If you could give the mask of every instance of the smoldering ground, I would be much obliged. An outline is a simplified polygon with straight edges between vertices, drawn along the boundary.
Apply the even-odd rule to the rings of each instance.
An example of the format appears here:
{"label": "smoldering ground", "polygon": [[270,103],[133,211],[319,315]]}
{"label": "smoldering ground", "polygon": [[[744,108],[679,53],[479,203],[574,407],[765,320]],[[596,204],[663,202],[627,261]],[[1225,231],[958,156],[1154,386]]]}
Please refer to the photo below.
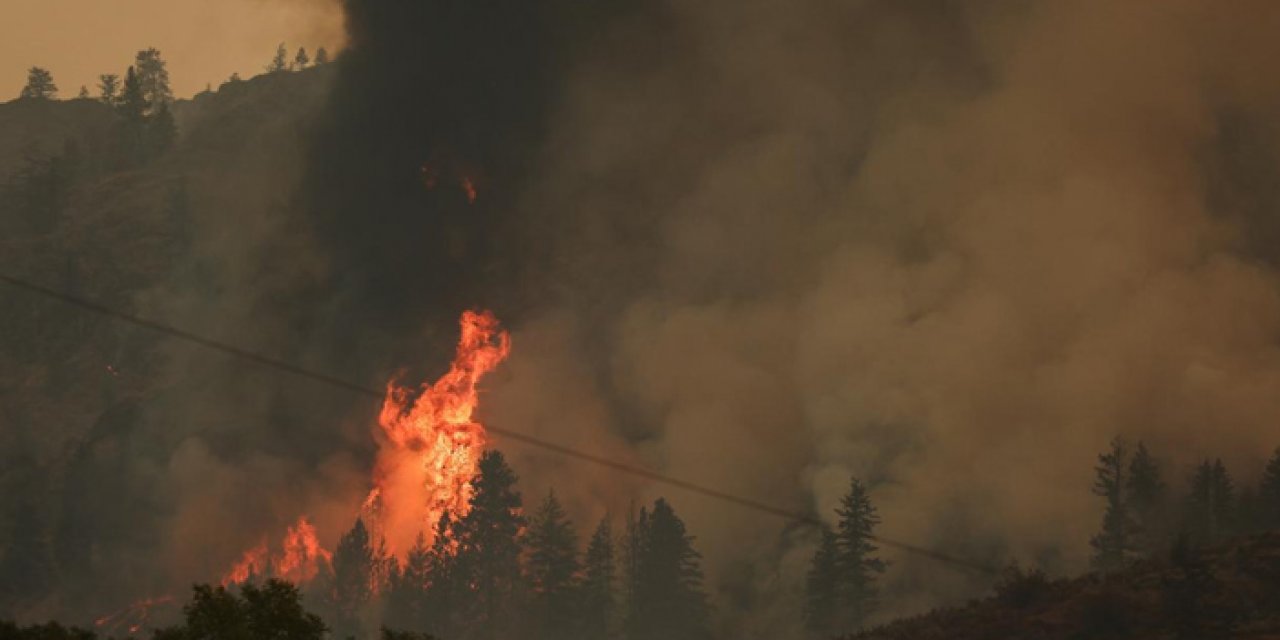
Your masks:
{"label": "smoldering ground", "polygon": [[[1100,509],[1088,492],[1094,455],[1116,434],[1143,440],[1167,458],[1175,482],[1194,459],[1212,453],[1249,470],[1277,444],[1280,308],[1274,259],[1277,90],[1266,72],[1280,9],[1259,1],[1231,7],[1190,0],[1154,4],[981,2],[710,2],[628,6],[586,17],[571,7],[522,3],[373,3],[348,2],[351,39],[326,104],[302,141],[301,167],[263,192],[293,194],[265,210],[277,221],[203,240],[206,254],[248,245],[233,266],[237,302],[220,330],[309,365],[377,382],[406,365],[418,376],[439,373],[461,306],[493,306],[514,330],[512,359],[488,386],[481,411],[487,422],[651,466],[676,476],[827,518],[852,474],[870,481],[886,535],[993,564],[1016,558],[1062,572],[1081,570]],[[180,433],[166,458],[175,510],[156,525],[177,564],[200,553],[182,531],[225,531],[238,544],[310,508],[330,543],[350,519],[368,473],[370,408],[189,355],[210,384],[180,390],[146,424]],[[631,501],[668,493],[698,538],[724,629],[735,636],[784,637],[798,627],[799,590],[813,534],[755,514],[510,445],[528,499],[554,485],[584,527],[608,510],[620,515]],[[983,581],[885,548],[893,564],[885,585],[886,616],[970,596]],[[455,188],[423,188],[424,162],[479,181],[474,206]],[[245,413],[220,437],[183,432],[191,418],[224,412],[229,402]],[[249,505],[232,498],[246,482],[267,489]]]}

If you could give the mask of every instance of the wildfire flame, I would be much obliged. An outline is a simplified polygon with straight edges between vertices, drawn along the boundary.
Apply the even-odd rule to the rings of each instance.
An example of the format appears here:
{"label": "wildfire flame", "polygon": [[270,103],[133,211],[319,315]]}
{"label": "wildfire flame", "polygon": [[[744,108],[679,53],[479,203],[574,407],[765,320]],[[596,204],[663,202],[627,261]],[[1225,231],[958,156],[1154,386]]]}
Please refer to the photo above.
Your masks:
{"label": "wildfire flame", "polygon": [[221,585],[226,586],[244,583],[256,576],[267,576],[279,578],[298,584],[309,582],[317,575],[322,565],[331,564],[332,554],[321,546],[317,538],[315,528],[304,515],[287,530],[278,553],[272,556],[265,541],[245,552],[242,556],[222,578]]}
{"label": "wildfire flame", "polygon": [[484,427],[472,418],[479,400],[478,382],[506,358],[510,351],[510,338],[491,313],[468,311],[460,318],[461,336],[450,370],[432,384],[423,383],[415,398],[413,390],[389,382],[379,421],[384,436],[375,468],[374,488],[366,502],[365,515],[375,514],[370,525],[384,537],[389,552],[402,559],[420,533],[431,543],[439,518],[446,512],[459,517],[468,512],[473,481],[485,441]]}
{"label": "wildfire flame", "polygon": [[[389,381],[379,419],[381,436],[372,487],[360,510],[374,546],[384,544],[389,554],[403,560],[420,534],[431,545],[440,519],[446,511],[458,518],[469,512],[473,481],[485,442],[484,427],[472,418],[479,401],[479,381],[510,355],[510,338],[490,312],[466,311],[460,319],[461,335],[450,370],[433,383],[424,383],[416,390]],[[332,554],[319,544],[314,526],[303,516],[288,531],[275,554],[265,540],[245,552],[222,577],[222,586],[241,584],[256,576],[272,576],[303,584],[315,578],[322,566],[332,565]]]}
{"label": "wildfire flame", "polygon": [[95,626],[109,633],[113,633],[120,628],[126,628],[129,634],[134,634],[141,630],[149,619],[152,608],[173,603],[175,598],[169,594],[159,597],[142,599],[119,611],[99,618],[95,620]]}

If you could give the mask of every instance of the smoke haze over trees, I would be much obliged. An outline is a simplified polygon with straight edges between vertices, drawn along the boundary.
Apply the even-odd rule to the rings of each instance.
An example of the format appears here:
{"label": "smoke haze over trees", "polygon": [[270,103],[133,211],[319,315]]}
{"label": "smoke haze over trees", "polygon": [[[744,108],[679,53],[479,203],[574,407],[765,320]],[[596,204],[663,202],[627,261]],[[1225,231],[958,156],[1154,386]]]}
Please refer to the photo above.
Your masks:
{"label": "smoke haze over trees", "polygon": [[[800,637],[804,610],[829,606],[807,596],[845,578],[811,571],[814,553],[846,554],[835,510],[857,476],[877,533],[996,566],[1012,559],[1059,574],[1090,568],[1124,571],[1133,559],[1171,548],[1182,530],[1200,544],[1280,520],[1280,462],[1268,465],[1280,420],[1280,309],[1277,86],[1261,61],[1275,59],[1277,6],[1249,0],[1228,11],[1206,0],[1160,3],[861,2],[461,3],[346,0],[348,46],[329,64],[319,48],[307,69],[235,81],[197,99],[171,102],[159,54],[102,63],[101,101],[23,100],[0,106],[3,252],[28,277],[307,367],[378,387],[399,371],[427,378],[445,364],[459,310],[490,307],[513,329],[513,356],[486,386],[482,420],[824,519],[832,535],[683,494],[677,523],[653,502],[665,492],[644,482],[501,441],[542,547],[539,625],[561,625],[560,589],[582,590],[606,612],[589,624],[645,636]],[[342,549],[333,580],[377,561],[377,542],[351,528],[373,463],[373,406],[224,358],[26,300],[4,314],[3,389],[3,469],[4,515],[7,568],[30,585],[65,585],[57,596],[20,603],[36,613],[115,608],[115,600],[206,580],[260,538],[311,512],[326,546]],[[970,597],[991,582],[881,545],[870,622]],[[423,545],[405,572],[480,575],[498,591],[512,587],[510,554],[447,568],[443,550]],[[645,627],[601,586],[614,581],[664,612],[669,588],[686,591],[676,630]],[[656,575],[633,581],[647,530],[674,546]],[[420,623],[445,606],[402,585],[395,616]],[[252,68],[305,66],[292,41],[273,62],[270,42]],[[486,605],[475,623],[497,631],[512,623],[510,611]],[[591,549],[568,583],[563,551],[567,539]],[[609,512],[622,539],[612,568],[611,534],[590,535]],[[51,123],[28,155],[18,142],[35,120]],[[485,496],[499,513],[514,489],[499,481]],[[33,97],[47,97],[53,78],[34,77]],[[543,500],[552,488],[569,531]],[[702,578],[689,569],[694,535]]]}

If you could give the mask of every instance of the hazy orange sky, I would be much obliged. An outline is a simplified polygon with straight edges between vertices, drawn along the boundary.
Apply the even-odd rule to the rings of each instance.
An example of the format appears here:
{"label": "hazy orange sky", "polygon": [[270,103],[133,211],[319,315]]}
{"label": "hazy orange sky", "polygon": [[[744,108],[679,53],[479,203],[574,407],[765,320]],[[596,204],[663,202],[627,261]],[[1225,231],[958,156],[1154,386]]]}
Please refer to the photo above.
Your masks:
{"label": "hazy orange sky", "polygon": [[100,73],[123,73],[139,49],[153,46],[159,49],[168,63],[174,92],[180,97],[187,97],[212,83],[215,87],[236,71],[246,78],[261,73],[281,41],[290,48],[290,59],[298,46],[306,46],[309,52],[323,44],[333,52],[342,42],[342,17],[336,0],[0,0],[0,102],[16,98],[25,81],[29,66],[47,67],[53,74],[61,98],[73,98],[84,84],[93,93]]}

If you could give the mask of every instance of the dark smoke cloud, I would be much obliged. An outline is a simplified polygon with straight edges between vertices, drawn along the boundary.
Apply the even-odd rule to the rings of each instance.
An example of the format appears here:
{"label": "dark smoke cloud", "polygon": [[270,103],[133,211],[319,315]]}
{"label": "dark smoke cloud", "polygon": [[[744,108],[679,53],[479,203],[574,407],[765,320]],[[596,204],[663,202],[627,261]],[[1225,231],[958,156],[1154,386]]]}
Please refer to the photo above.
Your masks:
{"label": "dark smoke cloud", "polygon": [[[350,41],[323,106],[307,116],[306,137],[263,154],[263,184],[247,182],[226,202],[263,215],[208,220],[201,251],[224,286],[215,294],[145,300],[169,317],[310,366],[374,384],[404,366],[416,377],[438,375],[453,344],[456,314],[469,305],[492,307],[515,330],[513,358],[492,379],[482,407],[485,420],[826,518],[853,474],[869,480],[888,535],[994,563],[1015,557],[1060,571],[1082,569],[1099,508],[1088,492],[1093,456],[1116,434],[1145,439],[1168,459],[1172,482],[1198,455],[1223,455],[1244,470],[1273,448],[1280,407],[1280,301],[1275,264],[1278,85],[1258,69],[1275,56],[1276,7],[1262,1],[1232,8],[1195,0],[1151,4],[912,1],[629,3],[591,11],[573,3],[348,1]],[[171,582],[201,573],[190,561],[210,546],[227,556],[306,511],[330,543],[348,525],[368,475],[372,407],[176,348],[168,363],[192,380],[142,412],[149,429],[179,428],[140,471],[167,479],[160,529],[170,534]],[[731,637],[788,637],[796,632],[799,592],[813,534],[730,506],[671,492],[704,551],[724,630]],[[510,445],[527,498],[554,486],[582,524],[668,490]],[[895,565],[886,583],[887,616],[972,595],[982,582],[886,549]],[[476,180],[480,195],[473,206],[455,182],[461,174]],[[424,188],[424,162],[442,176],[434,190]]]}

